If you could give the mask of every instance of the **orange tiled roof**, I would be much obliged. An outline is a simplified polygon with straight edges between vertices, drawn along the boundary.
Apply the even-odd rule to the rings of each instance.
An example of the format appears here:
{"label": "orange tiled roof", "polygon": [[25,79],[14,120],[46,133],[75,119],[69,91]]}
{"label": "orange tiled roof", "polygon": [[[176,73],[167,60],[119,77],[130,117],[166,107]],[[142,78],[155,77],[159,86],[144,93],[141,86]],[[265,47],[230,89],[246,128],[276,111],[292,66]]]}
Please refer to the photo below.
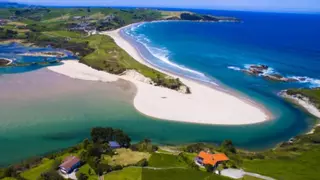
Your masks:
{"label": "orange tiled roof", "polygon": [[203,159],[203,164],[209,164],[214,166],[217,162],[220,162],[229,160],[229,159],[225,154],[221,153],[217,154],[213,154],[202,151],[201,151],[198,156],[199,157]]}

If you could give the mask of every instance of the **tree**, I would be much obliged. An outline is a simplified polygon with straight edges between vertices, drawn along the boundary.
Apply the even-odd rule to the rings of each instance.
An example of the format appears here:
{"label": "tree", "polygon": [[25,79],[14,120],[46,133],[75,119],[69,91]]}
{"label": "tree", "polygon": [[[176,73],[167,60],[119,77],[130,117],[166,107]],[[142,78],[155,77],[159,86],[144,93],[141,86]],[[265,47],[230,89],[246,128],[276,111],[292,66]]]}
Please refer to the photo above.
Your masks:
{"label": "tree", "polygon": [[136,166],[144,167],[148,166],[148,162],[146,158],[143,159],[136,163]]}
{"label": "tree", "polygon": [[88,176],[85,174],[81,173],[80,172],[78,176],[77,174],[77,179],[80,180],[88,180]]}
{"label": "tree", "polygon": [[90,135],[91,133],[91,137],[93,141],[94,142],[107,141],[111,141],[113,138],[113,130],[112,128],[108,128],[96,127],[97,128],[92,128],[91,132]]}
{"label": "tree", "polygon": [[124,147],[128,147],[130,146],[131,138],[121,130],[117,129],[115,130],[114,130],[113,134],[114,138],[113,140],[117,141],[120,145],[120,146]]}
{"label": "tree", "polygon": [[154,145],[153,146],[151,140],[148,139],[144,139],[144,140],[138,143],[133,145],[130,147],[133,151],[148,152],[154,152],[158,150],[158,146]]}
{"label": "tree", "polygon": [[61,176],[60,176],[58,172],[54,170],[52,170],[42,173],[39,179],[42,180],[63,180],[65,179]]}
{"label": "tree", "polygon": [[83,144],[83,148],[86,149],[87,149],[87,148],[90,143],[88,139],[85,139],[82,144]]}
{"label": "tree", "polygon": [[231,140],[225,140],[221,145],[221,151],[226,152],[226,153],[230,152],[235,154],[236,153],[236,149],[233,144]]}
{"label": "tree", "polygon": [[51,169],[56,170],[58,170],[61,163],[61,160],[59,159],[55,159],[52,165]]}

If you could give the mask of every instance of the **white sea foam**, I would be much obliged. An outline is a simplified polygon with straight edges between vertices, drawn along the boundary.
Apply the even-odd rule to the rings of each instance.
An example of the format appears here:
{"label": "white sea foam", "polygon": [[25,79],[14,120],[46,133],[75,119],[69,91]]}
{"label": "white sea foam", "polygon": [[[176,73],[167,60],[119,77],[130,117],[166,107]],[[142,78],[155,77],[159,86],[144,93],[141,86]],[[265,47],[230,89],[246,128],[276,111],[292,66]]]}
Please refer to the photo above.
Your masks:
{"label": "white sea foam", "polygon": [[268,75],[276,73],[274,72],[276,71],[272,68],[270,67],[266,70],[264,70],[262,75]]}
{"label": "white sea foam", "polygon": [[[262,71],[264,72],[260,75],[263,76],[273,74],[277,73],[276,72],[273,68],[269,67],[267,68],[269,69]],[[252,66],[257,65],[255,64],[246,64],[244,65],[245,69],[248,69]]]}
{"label": "white sea foam", "polygon": [[171,66],[179,69],[180,70],[195,74],[199,76],[207,78],[203,73],[193,70],[181,65],[179,65],[170,61],[169,58],[169,53],[170,53],[167,49],[163,48],[152,47],[147,45],[144,43],[145,46],[151,54],[160,60],[167,64]]}
{"label": "white sea foam", "polygon": [[241,69],[241,68],[233,66],[228,66],[228,69],[237,70],[235,71],[240,71]]}
{"label": "white sea foam", "polygon": [[289,76],[288,78],[296,79],[297,80],[301,83],[305,83],[310,84],[311,87],[320,87],[320,79],[311,78],[306,76]]}

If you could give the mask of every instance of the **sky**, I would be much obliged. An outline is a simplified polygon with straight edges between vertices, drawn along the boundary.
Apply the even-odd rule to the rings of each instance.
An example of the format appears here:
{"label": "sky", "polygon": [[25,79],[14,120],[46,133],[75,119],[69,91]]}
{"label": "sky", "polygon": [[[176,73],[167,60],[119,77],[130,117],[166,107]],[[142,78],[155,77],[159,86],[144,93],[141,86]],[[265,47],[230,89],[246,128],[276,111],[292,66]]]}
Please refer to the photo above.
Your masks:
{"label": "sky", "polygon": [[[294,11],[311,12],[320,12],[320,0],[8,0],[11,2],[25,3],[29,4],[44,5],[53,5],[70,6],[74,5],[81,6],[79,5],[88,6],[124,6],[147,7],[169,7],[192,8],[221,9],[230,10],[242,10],[273,11],[296,12]],[[1,2],[6,0],[0,0]]]}

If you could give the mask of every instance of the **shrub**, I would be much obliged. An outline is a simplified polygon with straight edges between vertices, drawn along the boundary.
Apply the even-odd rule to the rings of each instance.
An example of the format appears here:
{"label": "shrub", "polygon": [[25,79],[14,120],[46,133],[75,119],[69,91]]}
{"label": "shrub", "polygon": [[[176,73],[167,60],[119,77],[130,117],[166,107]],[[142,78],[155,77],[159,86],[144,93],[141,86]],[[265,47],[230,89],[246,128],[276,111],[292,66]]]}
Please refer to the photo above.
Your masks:
{"label": "shrub", "polygon": [[143,159],[136,163],[136,166],[144,167],[148,166],[148,162],[146,158]]}
{"label": "shrub", "polygon": [[212,165],[206,164],[205,167],[206,171],[209,172],[213,172],[214,171],[214,167]]}
{"label": "shrub", "polygon": [[61,159],[55,159],[52,165],[51,169],[56,170],[58,170],[61,163]]}
{"label": "shrub", "polygon": [[117,166],[113,166],[112,169],[113,171],[122,170],[124,168],[120,165],[115,165]]}
{"label": "shrub", "polygon": [[81,173],[80,172],[78,176],[77,174],[77,179],[80,180],[88,180],[88,176],[85,174]]}
{"label": "shrub", "polygon": [[63,180],[65,179],[61,176],[60,176],[58,172],[54,170],[50,170],[52,171],[49,171],[42,173],[39,179],[42,180]]}

